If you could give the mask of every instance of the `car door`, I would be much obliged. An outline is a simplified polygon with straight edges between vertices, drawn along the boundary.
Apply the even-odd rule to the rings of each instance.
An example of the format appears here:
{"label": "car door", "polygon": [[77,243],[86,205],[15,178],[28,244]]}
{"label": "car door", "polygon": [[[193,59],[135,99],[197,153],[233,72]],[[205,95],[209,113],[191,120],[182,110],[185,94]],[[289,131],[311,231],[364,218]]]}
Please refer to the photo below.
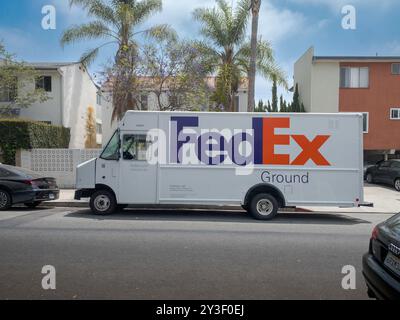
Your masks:
{"label": "car door", "polygon": [[120,153],[120,132],[121,131],[117,130],[112,137],[98,159],[96,161],[96,184],[102,184],[107,186],[111,188],[114,192],[118,201],[119,201],[118,192],[119,171]]}
{"label": "car door", "polygon": [[390,167],[388,171],[388,179],[387,183],[392,184],[393,184],[397,177],[398,178],[400,175],[400,162],[398,161],[391,161],[391,163]]}
{"label": "car door", "polygon": [[126,204],[154,204],[157,200],[157,164],[151,162],[149,158],[152,153],[152,138],[150,134],[145,131],[130,131],[121,133],[122,147],[122,155],[120,163],[120,181],[119,202]]}
{"label": "car door", "polygon": [[389,161],[383,161],[377,168],[375,176],[375,181],[377,182],[384,183],[388,183],[389,179],[390,169],[391,162]]}

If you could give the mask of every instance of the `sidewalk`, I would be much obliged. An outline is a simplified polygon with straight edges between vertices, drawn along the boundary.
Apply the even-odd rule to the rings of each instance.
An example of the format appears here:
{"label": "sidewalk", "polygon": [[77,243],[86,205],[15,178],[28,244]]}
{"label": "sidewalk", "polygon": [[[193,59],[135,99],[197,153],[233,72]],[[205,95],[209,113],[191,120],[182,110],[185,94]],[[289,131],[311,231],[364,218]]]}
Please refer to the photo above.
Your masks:
{"label": "sidewalk", "polygon": [[[317,212],[327,212],[350,213],[396,213],[400,212],[400,193],[389,187],[374,185],[370,185],[366,184],[364,187],[364,192],[365,202],[370,202],[374,203],[374,207],[347,208],[327,207],[307,207],[297,208],[296,211]],[[67,189],[62,189],[60,192],[60,199],[46,203],[46,205],[61,207],[88,207],[88,200],[74,200],[74,196],[75,190]],[[238,210],[242,210],[242,208],[237,206],[233,206],[231,207],[222,207],[222,209]],[[221,209],[221,207],[213,206],[203,206],[206,208],[217,208]],[[186,205],[185,208],[190,208],[191,206]]]}

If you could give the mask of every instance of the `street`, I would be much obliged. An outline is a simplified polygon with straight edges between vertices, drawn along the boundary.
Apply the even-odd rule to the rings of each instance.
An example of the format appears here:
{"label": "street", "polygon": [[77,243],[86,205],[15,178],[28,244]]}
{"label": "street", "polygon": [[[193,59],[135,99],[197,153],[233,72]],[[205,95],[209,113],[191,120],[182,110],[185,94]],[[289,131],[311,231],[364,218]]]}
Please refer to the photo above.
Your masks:
{"label": "street", "polygon": [[[368,299],[361,271],[361,257],[368,249],[368,241],[374,225],[389,218],[391,214],[369,213],[282,213],[273,221],[256,221],[240,211],[170,210],[155,209],[151,210],[129,209],[111,216],[102,217],[94,216],[86,208],[51,208],[41,207],[34,210],[19,207],[0,213],[0,299]],[[341,288],[342,268],[346,265],[353,265],[357,271],[356,290],[345,290]],[[43,276],[42,267],[46,265],[53,265],[56,270],[56,290],[43,290],[41,284]]]}

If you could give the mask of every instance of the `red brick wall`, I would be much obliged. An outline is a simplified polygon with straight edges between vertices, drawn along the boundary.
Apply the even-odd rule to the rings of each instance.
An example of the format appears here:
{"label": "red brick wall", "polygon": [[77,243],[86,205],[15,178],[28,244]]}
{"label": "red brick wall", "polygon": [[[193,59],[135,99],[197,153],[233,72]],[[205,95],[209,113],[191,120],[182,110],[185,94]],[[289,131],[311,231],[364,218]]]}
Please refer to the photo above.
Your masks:
{"label": "red brick wall", "polygon": [[400,120],[390,120],[390,108],[396,107],[400,108],[400,75],[391,75],[391,63],[380,62],[378,63],[341,63],[341,66],[369,67],[369,88],[365,89],[359,89],[341,88],[339,100],[339,112],[369,112],[369,132],[364,135],[364,149],[369,150],[396,149],[400,150]]}

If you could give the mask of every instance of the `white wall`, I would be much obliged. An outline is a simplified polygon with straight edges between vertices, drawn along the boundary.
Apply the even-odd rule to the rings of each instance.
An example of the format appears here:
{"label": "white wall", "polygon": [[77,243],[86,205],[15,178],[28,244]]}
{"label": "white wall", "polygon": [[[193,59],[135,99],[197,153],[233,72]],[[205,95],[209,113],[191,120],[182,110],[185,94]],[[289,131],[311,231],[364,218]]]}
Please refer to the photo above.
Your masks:
{"label": "white wall", "polygon": [[307,112],[322,113],[334,113],[339,111],[339,96],[340,74],[340,65],[338,61],[327,60],[323,61],[319,60],[314,60],[314,49],[310,48],[295,64],[294,69],[294,85],[298,84],[299,88],[300,99],[303,103]]}
{"label": "white wall", "polygon": [[[62,82],[61,84],[62,79],[60,73],[56,70],[45,70],[40,72],[40,75],[47,76],[51,76],[52,82],[52,91],[48,93],[49,99],[43,103],[37,102],[31,105],[27,108],[22,108],[20,113],[20,117],[34,120],[39,121],[48,121],[52,123],[50,124],[61,126],[62,124],[62,115],[61,111],[62,107]],[[33,81],[32,84],[26,87],[25,89],[31,91],[35,90],[35,84]]]}
{"label": "white wall", "polygon": [[90,106],[96,109],[96,99],[97,89],[86,70],[79,64],[72,65],[60,68],[63,76],[63,125],[71,129],[71,135],[70,148],[77,149],[83,149],[85,145],[86,130],[85,127],[86,125],[87,111]]}
{"label": "white wall", "polygon": [[311,106],[311,112],[326,113],[334,113],[339,112],[339,96],[340,74],[339,62],[330,61],[326,62],[321,62],[319,61],[313,64],[312,78],[311,91],[312,95]]}

